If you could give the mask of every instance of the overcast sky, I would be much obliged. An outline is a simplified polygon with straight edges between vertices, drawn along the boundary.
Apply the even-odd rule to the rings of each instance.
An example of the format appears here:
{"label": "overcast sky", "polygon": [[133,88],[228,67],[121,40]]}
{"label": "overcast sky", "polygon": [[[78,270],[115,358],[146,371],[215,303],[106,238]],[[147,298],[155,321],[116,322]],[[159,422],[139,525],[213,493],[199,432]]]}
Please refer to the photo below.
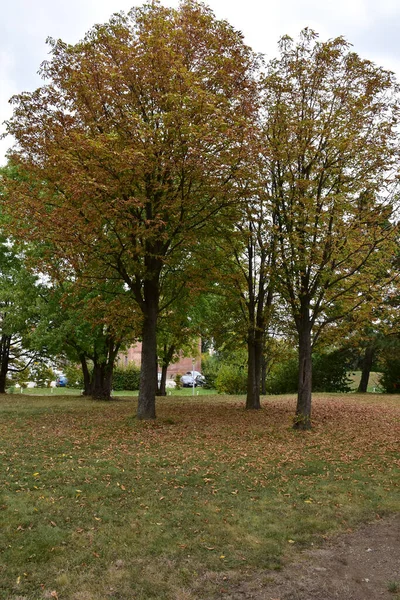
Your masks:
{"label": "overcast sky", "polygon": [[[277,40],[284,34],[296,36],[303,27],[308,26],[317,31],[322,40],[343,34],[362,57],[370,59],[381,66],[395,71],[400,79],[400,0],[209,0],[209,4],[218,18],[225,18],[236,28],[242,31],[248,44],[255,50],[271,57],[276,54]],[[69,43],[76,43],[93,24],[107,21],[112,13],[127,10],[135,5],[141,5],[143,1],[127,0],[5,0],[1,10],[0,31],[0,124],[12,113],[8,100],[14,94],[24,91],[31,91],[42,84],[37,72],[41,62],[47,58],[48,48],[45,41],[47,37],[60,38]],[[4,153],[13,140],[0,140],[0,165],[5,163]],[[164,5],[177,6],[179,0],[164,0]]]}

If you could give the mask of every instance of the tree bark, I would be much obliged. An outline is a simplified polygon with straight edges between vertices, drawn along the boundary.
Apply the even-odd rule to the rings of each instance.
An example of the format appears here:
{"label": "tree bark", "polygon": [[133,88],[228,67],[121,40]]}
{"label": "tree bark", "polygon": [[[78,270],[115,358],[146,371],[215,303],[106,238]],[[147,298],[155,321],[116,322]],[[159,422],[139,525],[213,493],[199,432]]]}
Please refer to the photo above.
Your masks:
{"label": "tree bark", "polygon": [[167,395],[166,390],[166,382],[168,365],[162,364],[161,373],[161,378],[159,382],[156,383],[158,383],[157,396],[164,397]]}
{"label": "tree bark", "polygon": [[81,354],[79,358],[81,363],[83,378],[84,385],[83,390],[83,395],[86,396],[90,396],[91,394],[91,386],[92,382],[90,373],[87,364],[87,359],[85,355]]}
{"label": "tree bark", "polygon": [[260,396],[261,371],[262,361],[262,341],[254,330],[249,332],[247,341],[248,353],[248,369],[247,386],[246,409],[251,410],[256,410],[261,409]]}
{"label": "tree bark", "polygon": [[269,362],[267,358],[267,346],[268,348],[267,340],[268,338],[266,333],[264,332],[262,340],[262,344],[261,367],[261,394],[265,396],[267,392],[266,389],[266,382],[268,370]]}
{"label": "tree bark", "polygon": [[293,428],[299,430],[307,430],[311,428],[311,409],[312,387],[312,353],[311,330],[311,325],[307,317],[300,322],[299,333],[299,367],[298,394],[295,418]]}
{"label": "tree bark", "polygon": [[100,400],[111,400],[112,381],[113,363],[110,364],[109,359],[107,362],[103,363],[94,362],[90,394],[93,399]]}
{"label": "tree bark", "polygon": [[175,347],[176,346],[172,345],[168,347],[164,344],[163,352],[163,356],[161,364],[161,379],[159,383],[157,379],[158,388],[157,391],[157,396],[163,397],[167,395],[166,390],[166,386],[167,372],[169,365],[170,365],[175,352]]}
{"label": "tree bark", "polygon": [[143,310],[144,314],[142,333],[141,371],[138,400],[137,415],[138,419],[156,419],[155,400],[157,389],[157,325],[159,297],[158,286],[158,279],[156,280],[147,280],[144,284],[144,306]]}
{"label": "tree bark", "polygon": [[357,391],[360,393],[366,393],[368,389],[368,384],[371,370],[376,349],[374,345],[370,345],[366,347],[363,361],[362,372],[359,386]]}
{"label": "tree bark", "polygon": [[10,350],[11,340],[11,336],[7,335],[2,335],[0,343],[0,393],[5,395],[6,391],[6,380],[9,366]]}

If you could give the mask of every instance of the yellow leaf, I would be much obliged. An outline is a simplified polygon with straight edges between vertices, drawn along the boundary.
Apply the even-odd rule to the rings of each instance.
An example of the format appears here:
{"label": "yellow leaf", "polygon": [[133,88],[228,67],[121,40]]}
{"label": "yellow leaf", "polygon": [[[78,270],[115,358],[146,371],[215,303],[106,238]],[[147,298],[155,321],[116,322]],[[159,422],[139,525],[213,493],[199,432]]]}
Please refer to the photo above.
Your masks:
{"label": "yellow leaf", "polygon": [[40,475],[39,472],[35,472],[34,474],[33,472],[33,476],[36,477]]}
{"label": "yellow leaf", "polygon": [[221,556],[218,558],[223,559],[225,558],[225,555],[219,555]]}
{"label": "yellow leaf", "polygon": [[21,578],[19,575],[16,581],[16,584],[19,585],[20,583]]}
{"label": "yellow leaf", "polygon": [[289,538],[288,543],[293,544],[295,543],[295,541],[291,539],[290,540]]}

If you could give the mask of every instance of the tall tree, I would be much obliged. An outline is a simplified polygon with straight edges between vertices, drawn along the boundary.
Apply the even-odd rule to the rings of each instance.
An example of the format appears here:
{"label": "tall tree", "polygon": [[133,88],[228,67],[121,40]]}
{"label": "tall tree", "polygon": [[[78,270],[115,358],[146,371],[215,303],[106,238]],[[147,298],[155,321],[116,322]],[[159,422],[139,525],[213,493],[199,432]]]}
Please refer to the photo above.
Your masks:
{"label": "tall tree", "polygon": [[237,195],[236,178],[246,155],[246,130],[255,106],[253,73],[257,61],[255,55],[243,43],[242,36],[224,21],[218,21],[207,7],[192,0],[185,0],[177,10],[163,7],[156,1],[131,10],[128,15],[114,15],[108,24],[94,27],[81,42],[73,46],[50,40],[52,59],[42,65],[42,76],[50,82],[36,91],[14,97],[14,116],[8,123],[8,132],[15,136],[17,144],[11,156],[24,172],[26,181],[10,186],[12,213],[18,220],[25,219],[24,235],[30,238],[48,236],[62,258],[84,276],[89,265],[90,276],[116,278],[124,282],[142,315],[142,365],[138,407],[138,418],[155,418],[157,324],[164,269],[179,260],[209,232],[217,215],[220,220]]}
{"label": "tall tree", "polygon": [[297,44],[287,36],[280,41],[280,57],[270,62],[264,84],[264,137],[265,185],[273,205],[275,227],[277,238],[277,261],[276,276],[277,288],[289,307],[297,331],[299,347],[299,376],[295,428],[307,429],[311,427],[312,346],[324,328],[337,321],[372,297],[369,292],[386,273],[383,263],[392,252],[389,241],[394,231],[390,223],[395,182],[394,172],[398,158],[398,118],[399,112],[398,89],[392,74],[349,51],[349,45],[342,37],[319,43],[316,33],[304,29]]}
{"label": "tall tree", "polygon": [[32,331],[36,325],[39,317],[38,302],[40,287],[35,276],[30,273],[25,266],[23,256],[18,250],[12,240],[0,232],[0,393],[5,393],[7,375],[12,372],[25,370],[36,357],[36,355],[31,346]]}
{"label": "tall tree", "polygon": [[[219,285],[213,289],[223,296],[225,321],[228,325],[230,318],[234,320],[235,336],[240,335],[247,348],[247,386],[246,409],[261,409],[260,395],[266,335],[272,312],[273,288],[273,276],[275,256],[275,238],[269,199],[262,194],[254,195],[250,198],[244,197],[241,203],[241,211],[234,228],[222,227],[216,241],[220,263],[215,275]],[[249,169],[248,178],[252,177]],[[223,337],[227,337],[226,330]]]}

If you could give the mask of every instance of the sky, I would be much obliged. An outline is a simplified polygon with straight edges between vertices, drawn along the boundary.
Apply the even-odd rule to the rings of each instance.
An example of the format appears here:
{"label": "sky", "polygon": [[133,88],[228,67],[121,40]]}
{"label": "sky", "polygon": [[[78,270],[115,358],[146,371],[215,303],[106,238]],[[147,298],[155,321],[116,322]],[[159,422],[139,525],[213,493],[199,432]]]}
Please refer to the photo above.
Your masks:
{"label": "sky", "polygon": [[[322,41],[342,34],[362,57],[372,60],[379,65],[395,72],[400,81],[400,0],[210,0],[206,3],[212,8],[217,18],[226,19],[244,34],[245,40],[255,51],[260,52],[271,58],[277,54],[277,41],[283,35],[288,34],[295,38],[306,25],[318,32]],[[47,60],[49,48],[46,42],[46,37],[59,38],[68,43],[76,43],[96,23],[106,22],[113,13],[127,10],[144,2],[135,0],[5,0],[1,10],[0,29],[0,132],[4,131],[3,121],[11,116],[12,110],[8,101],[11,96],[26,91],[33,91],[43,83],[37,73],[42,61]],[[5,152],[12,144],[12,138],[0,139],[0,164],[6,164]],[[178,6],[178,0],[163,0],[163,5]]]}

